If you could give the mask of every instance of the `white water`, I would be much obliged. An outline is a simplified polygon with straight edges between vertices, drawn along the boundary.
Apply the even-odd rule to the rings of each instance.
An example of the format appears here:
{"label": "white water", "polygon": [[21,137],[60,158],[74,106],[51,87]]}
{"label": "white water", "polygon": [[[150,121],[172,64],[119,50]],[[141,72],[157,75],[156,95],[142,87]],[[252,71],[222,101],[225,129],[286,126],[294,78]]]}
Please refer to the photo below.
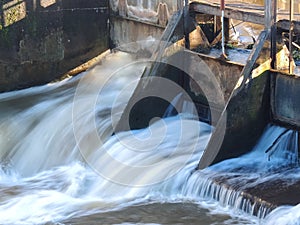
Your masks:
{"label": "white water", "polygon": [[[128,65],[133,61],[129,55],[122,53],[107,56],[107,60],[87,74],[68,81],[1,95],[0,143],[2,167],[0,181],[1,194],[0,215],[0,224],[37,224],[49,221],[59,221],[72,217],[110,210],[114,210],[161,196],[167,199],[172,196],[176,196],[183,180],[189,176],[206,144],[208,139],[210,127],[197,121],[187,120],[182,120],[178,117],[163,120],[152,124],[150,128],[136,132],[125,132],[117,136],[109,137],[112,133],[111,125],[114,119],[121,115],[111,115],[113,111],[120,112],[131,95],[145,65],[141,64]],[[95,132],[102,141],[108,140],[103,146],[95,137]],[[137,138],[142,139],[144,146],[136,146]],[[109,155],[115,162],[109,161]],[[83,160],[82,156],[89,161]]]}
{"label": "white water", "polygon": [[[252,207],[249,204],[245,206],[238,192],[213,184],[209,178],[219,175],[240,175],[239,179],[243,181],[241,186],[257,185],[265,180],[276,179],[280,174],[274,173],[284,161],[276,150],[272,157],[277,163],[267,160],[267,155],[261,150],[268,148],[275,138],[283,132],[282,128],[270,127],[255,151],[238,159],[229,160],[202,171],[194,171],[210,136],[211,127],[203,123],[187,118],[186,114],[159,120],[146,129],[130,132],[124,132],[117,136],[111,136],[113,122],[120,117],[120,113],[128,100],[144,68],[144,64],[131,64],[133,59],[125,53],[116,53],[108,56],[102,64],[82,76],[58,83],[0,95],[0,153],[1,159],[0,180],[0,224],[44,224],[48,222],[73,224],[86,216],[91,219],[93,215],[101,215],[97,219],[97,224],[174,224],[174,218],[181,219],[175,223],[188,224],[259,224],[261,220],[243,213],[239,208]],[[143,215],[139,222],[131,222],[130,217]],[[283,213],[284,209],[267,219],[270,221]],[[164,215],[162,209],[157,211],[160,205],[167,209]],[[87,219],[79,224],[90,224]],[[286,219],[284,224],[295,224]],[[247,183],[252,178],[257,180],[253,183]],[[294,209],[296,216],[299,211],[296,206]],[[287,135],[283,137],[287,141],[291,139]],[[190,214],[181,214],[180,210]],[[185,207],[192,207],[191,212]],[[101,222],[105,218],[109,221]],[[127,211],[133,210],[130,215]]]}
{"label": "white water", "polygon": [[[271,186],[273,181],[278,181],[286,187],[295,183],[300,180],[300,171],[296,164],[298,156],[297,147],[297,136],[296,132],[287,130],[276,126],[269,126],[254,149],[249,153],[241,157],[223,161],[204,170],[195,172],[190,178],[186,184],[186,194],[196,197],[208,198],[212,197],[225,207],[228,205],[235,209],[240,209],[252,215],[256,215],[260,218],[264,218],[270,211],[267,204],[258,202],[254,204],[245,197],[246,191],[258,187]],[[275,223],[274,217],[278,217],[277,213],[272,214],[262,221],[269,224],[291,224],[289,223]],[[264,152],[271,146],[273,146],[272,150],[267,154]],[[279,136],[279,142],[275,141]],[[262,193],[265,189],[259,189]],[[293,220],[294,218],[289,218]]]}

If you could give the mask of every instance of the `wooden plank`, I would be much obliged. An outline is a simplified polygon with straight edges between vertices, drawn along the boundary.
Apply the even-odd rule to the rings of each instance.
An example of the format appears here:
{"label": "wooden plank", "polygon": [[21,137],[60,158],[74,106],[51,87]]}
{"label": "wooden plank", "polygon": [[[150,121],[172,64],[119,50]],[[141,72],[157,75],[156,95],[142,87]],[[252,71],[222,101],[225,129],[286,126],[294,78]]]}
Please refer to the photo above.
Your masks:
{"label": "wooden plank", "polygon": [[265,8],[264,6],[265,10],[265,27],[266,29],[270,29],[270,31],[273,24],[272,15],[273,10],[272,9],[272,0],[265,0]]}
{"label": "wooden plank", "polygon": [[[290,25],[290,21],[285,19],[283,20],[281,20],[277,22],[277,28],[279,28],[285,30],[289,30]],[[293,29],[294,33],[299,34],[300,32],[300,22],[298,21],[293,21]]]}
{"label": "wooden plank", "polygon": [[[250,11],[244,11],[239,9],[228,7],[226,7],[224,13],[224,17],[244,21],[253,23],[258,24],[265,24],[265,21],[264,16],[265,15],[257,13],[260,11],[256,10],[258,12]],[[194,2],[190,4],[190,11],[195,11],[193,12],[208,14],[217,16],[221,16],[221,11],[219,8],[219,6],[208,2],[207,3],[203,2],[199,3],[198,2]]]}

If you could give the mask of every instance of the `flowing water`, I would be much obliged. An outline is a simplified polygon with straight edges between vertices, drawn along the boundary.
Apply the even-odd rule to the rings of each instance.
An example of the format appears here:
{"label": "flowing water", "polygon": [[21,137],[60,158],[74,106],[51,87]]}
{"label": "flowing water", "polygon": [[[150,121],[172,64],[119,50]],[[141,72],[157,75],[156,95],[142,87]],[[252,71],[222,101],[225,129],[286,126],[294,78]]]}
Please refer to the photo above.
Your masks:
{"label": "flowing water", "polygon": [[[251,215],[251,204],[244,201],[240,192],[212,182],[214,176],[225,176],[238,177],[241,186],[257,185],[266,180],[276,179],[280,174],[277,170],[290,165],[283,166],[283,158],[288,158],[295,163],[295,134],[291,131],[287,132],[282,128],[270,126],[262,140],[253,152],[238,159],[228,160],[202,171],[196,171],[197,164],[209,139],[212,128],[208,125],[194,120],[187,115],[179,115],[153,121],[147,129],[125,132],[111,136],[114,125],[118,120],[144,69],[146,63],[133,63],[135,59],[124,53],[119,52],[108,56],[95,68],[75,78],[56,83],[0,95],[0,155],[1,159],[0,178],[0,224],[137,224],[269,224],[295,224],[292,216],[282,219],[288,209],[300,218],[299,207],[286,207],[277,209],[265,219]],[[263,217],[269,212],[262,208],[259,216]],[[295,172],[285,177],[296,177],[297,168]],[[282,140],[274,144],[274,140],[280,136]],[[273,144],[268,154],[263,152]],[[288,149],[284,154],[276,149]]]}

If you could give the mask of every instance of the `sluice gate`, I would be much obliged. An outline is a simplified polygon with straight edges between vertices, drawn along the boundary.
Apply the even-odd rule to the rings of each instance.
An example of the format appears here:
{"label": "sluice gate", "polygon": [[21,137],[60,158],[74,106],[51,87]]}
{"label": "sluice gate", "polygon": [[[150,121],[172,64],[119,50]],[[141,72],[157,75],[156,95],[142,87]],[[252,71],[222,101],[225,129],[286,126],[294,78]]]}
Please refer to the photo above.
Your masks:
{"label": "sluice gate", "polygon": [[[117,132],[132,129],[140,129],[146,127],[159,117],[187,112],[191,116],[195,112],[198,119],[214,125],[212,136],[198,165],[198,169],[203,169],[211,165],[217,165],[227,159],[233,159],[252,150],[269,124],[276,124],[296,130],[300,128],[299,114],[300,110],[298,102],[300,78],[293,74],[294,64],[289,51],[291,49],[284,33],[289,32],[289,27],[293,25],[293,32],[297,33],[299,29],[298,21],[286,21],[286,13],[276,16],[274,1],[266,1],[265,8],[261,7],[251,11],[240,10],[232,4],[226,11],[225,27],[229,28],[229,18],[232,18],[264,25],[264,29],[254,43],[245,63],[239,63],[219,57],[209,55],[210,47],[220,42],[220,26],[218,22],[220,14],[219,6],[215,3],[206,3],[195,1],[189,5],[189,14],[173,14],[168,21],[163,38],[168,44],[161,48],[158,54],[152,51],[152,57],[160,54],[161,58],[154,58],[154,62],[144,73],[142,79],[127,106],[115,131]],[[288,204],[294,205],[300,202],[300,198],[295,198],[294,193],[299,187],[299,181],[288,187],[284,180],[275,180],[241,190],[243,200],[250,204],[254,214],[264,216],[268,212],[281,205]],[[239,186],[234,176],[220,175],[220,178],[211,181],[216,187],[225,186],[229,189]],[[213,29],[209,32],[202,27],[206,18],[213,18]],[[169,92],[172,88],[167,87],[164,83],[165,79],[175,82],[179,87],[175,92]],[[195,105],[193,109],[186,107],[191,102]],[[274,184],[279,188],[275,191],[271,191]],[[278,144],[276,139],[271,148]],[[208,16],[203,14],[208,12],[212,13]],[[260,212],[261,208],[265,210],[264,214]],[[221,174],[227,172],[222,170]],[[264,10],[267,16],[263,15]],[[160,78],[158,83],[156,78]]]}
{"label": "sluice gate", "polygon": [[[220,41],[220,26],[218,21],[220,10],[216,2],[208,2],[194,1],[184,7],[178,3],[176,7],[181,7],[177,13],[170,13],[167,25],[162,36],[161,42],[156,43],[160,51],[151,53],[148,57],[155,62],[144,73],[142,79],[126,109],[120,122],[117,126],[115,132],[147,127],[153,118],[164,117],[171,102],[176,113],[181,113],[185,110],[181,106],[192,100],[199,119],[213,125],[215,129],[209,144],[199,164],[199,168],[203,168],[226,159],[236,157],[248,152],[252,149],[263,132],[267,124],[272,123],[284,125],[298,129],[297,118],[291,119],[298,108],[296,103],[287,107],[281,108],[276,96],[285,89],[280,86],[284,83],[297,83],[297,78],[286,72],[289,68],[289,53],[281,36],[286,23],[286,13],[274,14],[274,1],[266,1],[265,6],[255,7],[249,12],[242,7],[231,2],[226,8],[225,15],[226,28],[229,29],[229,19],[236,19],[264,25],[265,29],[258,37],[248,58],[244,63],[238,63],[207,54],[212,46]],[[181,100],[174,105],[174,99],[178,99],[180,91],[167,94],[167,101],[153,96],[160,96],[164,87],[155,81],[157,77],[173,81],[183,90],[185,97],[181,96]],[[126,21],[135,21],[136,13],[133,9],[122,7],[121,18],[126,17]],[[113,29],[112,40],[123,50],[127,43],[121,35]],[[142,19],[143,26],[147,26],[155,22],[154,28],[164,25],[158,21],[163,16],[159,15],[161,4],[158,4],[157,19],[152,21],[146,18]],[[281,100],[285,106],[295,101],[283,96],[295,96],[297,88],[292,88],[283,93]],[[205,19],[212,17],[215,23],[211,31],[205,30],[202,25]],[[151,51],[140,45],[130,45],[131,51],[138,53],[142,51]],[[293,21],[295,34],[299,23]],[[119,27],[119,22],[115,19],[113,27]],[[151,55],[157,57],[157,53],[161,58],[150,58]],[[114,13],[120,12],[117,5]],[[134,37],[139,41],[143,40],[133,34]],[[126,22],[129,27],[133,22]],[[184,13],[185,9],[189,10],[188,14]],[[125,0],[122,5],[128,5]],[[141,33],[148,35],[147,31]],[[149,95],[153,97],[142,98]],[[266,17],[262,12],[266,11]],[[191,50],[186,49],[187,45]]]}

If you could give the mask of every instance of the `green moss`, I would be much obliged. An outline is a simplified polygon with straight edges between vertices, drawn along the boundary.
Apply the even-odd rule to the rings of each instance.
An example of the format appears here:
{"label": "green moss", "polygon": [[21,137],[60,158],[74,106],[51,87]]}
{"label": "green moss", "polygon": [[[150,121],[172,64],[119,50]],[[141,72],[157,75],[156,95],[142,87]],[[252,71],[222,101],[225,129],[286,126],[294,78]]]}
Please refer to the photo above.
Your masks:
{"label": "green moss", "polygon": [[294,49],[296,50],[293,50],[292,54],[294,59],[295,60],[299,61],[300,59],[300,51],[298,49]]}
{"label": "green moss", "polygon": [[0,31],[0,35],[1,41],[5,44],[10,46],[11,42],[10,33],[10,31],[8,27],[1,27],[2,29]]}
{"label": "green moss", "polygon": [[238,48],[232,43],[227,43],[226,46],[226,48],[231,49],[233,49]]}
{"label": "green moss", "polygon": [[37,36],[38,34],[37,30],[38,24],[36,16],[33,14],[31,14],[27,16],[26,25],[28,33],[29,34],[33,36]]}

